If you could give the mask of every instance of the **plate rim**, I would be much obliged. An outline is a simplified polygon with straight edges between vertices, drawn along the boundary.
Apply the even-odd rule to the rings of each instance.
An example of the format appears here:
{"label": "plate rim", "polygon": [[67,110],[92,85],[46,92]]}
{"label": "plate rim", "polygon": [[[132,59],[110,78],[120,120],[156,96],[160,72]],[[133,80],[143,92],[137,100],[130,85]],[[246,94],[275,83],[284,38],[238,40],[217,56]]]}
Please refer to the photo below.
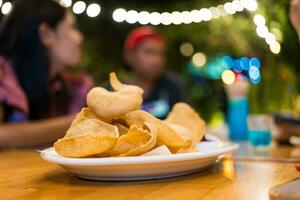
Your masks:
{"label": "plate rim", "polygon": [[239,144],[228,142],[220,142],[223,146],[215,149],[210,152],[200,152],[202,151],[197,152],[177,154],[167,155],[160,155],[142,156],[120,157],[115,157],[93,158],[68,158],[57,155],[50,154],[49,151],[55,151],[53,147],[47,148],[40,152],[40,155],[43,160],[53,163],[61,165],[76,166],[108,166],[125,164],[128,165],[144,164],[157,163],[163,163],[183,161],[208,158],[217,157],[236,151],[239,147]]}

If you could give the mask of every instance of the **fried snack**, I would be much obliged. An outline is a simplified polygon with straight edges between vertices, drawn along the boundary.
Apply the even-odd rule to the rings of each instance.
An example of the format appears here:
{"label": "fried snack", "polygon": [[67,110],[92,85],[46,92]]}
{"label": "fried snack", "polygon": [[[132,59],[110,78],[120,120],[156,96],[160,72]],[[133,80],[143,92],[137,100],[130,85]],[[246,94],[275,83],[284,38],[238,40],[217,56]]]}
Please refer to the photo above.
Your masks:
{"label": "fried snack", "polygon": [[184,137],[190,138],[192,140],[192,144],[188,147],[186,147],[178,149],[171,148],[171,151],[176,154],[181,153],[197,152],[198,150],[196,146],[199,141],[195,140],[195,138],[192,132],[185,127],[177,124],[167,123],[172,129],[180,135]]}
{"label": "fried snack", "polygon": [[169,155],[173,154],[171,152],[166,145],[161,145],[163,146],[160,146],[144,154],[143,156],[147,156],[158,155]]}
{"label": "fried snack", "polygon": [[117,127],[119,131],[120,136],[126,134],[128,132],[129,128],[129,126],[124,119],[120,118],[116,118],[112,120],[111,124],[117,126]]}
{"label": "fried snack", "polygon": [[142,100],[143,90],[136,86],[124,84],[119,81],[115,73],[110,73],[110,84],[114,91],[109,91],[101,87],[92,88],[87,96],[87,103],[88,107],[83,108],[76,116],[71,125],[64,138],[58,140],[54,145],[55,150],[59,155],[76,158],[87,157],[127,156],[143,156],[193,152],[198,151],[196,146],[203,136],[205,131],[205,123],[197,113],[188,105],[184,103],[176,103],[165,121],[160,120],[145,111],[139,110]]}
{"label": "fried snack", "polygon": [[179,149],[173,153],[177,154],[186,153],[198,152],[199,151],[197,147],[194,145],[189,146],[191,147],[187,147]]}
{"label": "fried snack", "polygon": [[63,138],[58,140],[54,145],[55,151],[60,155],[67,157],[79,158],[80,157],[85,157],[103,153],[113,148],[118,140],[119,135],[117,127],[106,123],[101,121],[97,119],[87,119],[80,122],[68,131],[68,135]]}
{"label": "fried snack", "polygon": [[148,130],[136,127],[135,125],[131,126],[127,134],[123,135],[119,138],[117,143],[113,149],[107,153],[111,156],[136,156],[141,155],[147,152],[153,148],[156,144],[157,138],[157,134],[155,128],[150,124],[145,123],[145,127],[146,126]]}
{"label": "fried snack", "polygon": [[143,95],[144,91],[140,87],[132,85],[124,84],[119,81],[115,73],[110,73],[110,83],[112,88],[116,91],[132,93],[137,93],[135,94]]}
{"label": "fried snack", "polygon": [[170,113],[165,121],[168,123],[172,124],[176,124],[184,127],[188,129],[191,134],[191,137],[194,142],[197,143],[202,139],[206,130],[206,126],[204,121],[194,109],[187,104],[185,103],[179,103],[175,104]]}
{"label": "fried snack", "polygon": [[[81,122],[87,119],[99,119],[99,115],[98,117],[95,112],[90,108],[86,107],[85,107],[83,108],[82,108],[80,112],[76,115],[75,119],[73,120],[69,129],[73,128],[75,126]],[[68,132],[67,131],[66,136],[68,136]]]}
{"label": "fried snack", "polygon": [[127,132],[130,130],[122,124],[118,123],[114,123],[113,125],[115,125],[118,129],[120,136],[127,134]]}
{"label": "fried snack", "polygon": [[141,110],[136,110],[138,111],[133,111],[124,116],[125,121],[131,126],[134,125],[138,127],[139,128],[143,128],[143,127],[146,121],[147,122],[151,124],[156,128],[157,132],[157,136],[158,144],[160,145],[164,144],[171,148],[176,149],[187,147],[189,147],[192,143],[191,139],[181,136],[177,133],[165,123],[146,112]]}
{"label": "fried snack", "polygon": [[94,110],[96,114],[100,116],[104,121],[110,122],[114,118],[122,117],[129,112],[139,109],[143,99],[142,97],[143,91],[142,89],[136,86],[129,85],[123,84],[117,79],[115,73],[110,73],[110,81],[111,85],[115,91],[112,92],[100,87],[96,87],[90,90],[87,96],[87,105]]}

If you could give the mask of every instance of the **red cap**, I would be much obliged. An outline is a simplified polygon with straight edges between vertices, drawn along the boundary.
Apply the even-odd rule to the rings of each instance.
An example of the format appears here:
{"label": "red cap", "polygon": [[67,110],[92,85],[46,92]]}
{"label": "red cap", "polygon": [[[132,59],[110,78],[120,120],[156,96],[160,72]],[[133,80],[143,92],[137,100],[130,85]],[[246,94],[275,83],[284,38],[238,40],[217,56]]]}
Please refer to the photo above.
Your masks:
{"label": "red cap", "polygon": [[148,39],[154,39],[161,42],[165,42],[165,40],[161,34],[155,31],[152,27],[148,26],[143,26],[134,29],[130,32],[125,41],[124,48],[124,53],[126,53],[130,52],[135,49],[136,46],[142,42]]}

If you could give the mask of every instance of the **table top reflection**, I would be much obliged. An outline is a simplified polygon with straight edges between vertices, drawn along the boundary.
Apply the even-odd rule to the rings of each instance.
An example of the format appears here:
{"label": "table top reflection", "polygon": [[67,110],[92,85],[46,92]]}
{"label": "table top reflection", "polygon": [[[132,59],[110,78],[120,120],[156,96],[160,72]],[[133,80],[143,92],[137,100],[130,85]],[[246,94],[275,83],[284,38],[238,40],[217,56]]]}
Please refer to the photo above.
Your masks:
{"label": "table top reflection", "polygon": [[[187,199],[191,200],[195,199],[214,200],[240,199],[247,200],[259,199],[261,200],[268,199],[268,192],[271,187],[295,179],[300,178],[300,173],[295,170],[295,163],[245,160],[243,160],[229,157],[205,171],[175,178],[146,181],[118,182],[110,182],[88,181],[77,178],[60,167],[42,160],[37,152],[33,150],[19,149],[11,149],[9,150],[0,150],[0,191],[1,199],[28,199],[32,200],[39,199],[70,199],[74,200],[79,199],[138,199],[147,200],[162,199],[166,200]],[[293,148],[289,147],[282,148],[280,147],[274,147],[270,154],[274,156],[278,155],[282,156],[289,155]]]}
{"label": "table top reflection", "polygon": [[237,160],[242,160],[263,161],[274,161],[292,163],[299,163],[300,161],[300,147],[295,147],[287,145],[280,145],[274,142],[268,147],[266,148],[256,148],[246,142],[239,142],[240,147],[238,151],[234,153],[234,159]]}

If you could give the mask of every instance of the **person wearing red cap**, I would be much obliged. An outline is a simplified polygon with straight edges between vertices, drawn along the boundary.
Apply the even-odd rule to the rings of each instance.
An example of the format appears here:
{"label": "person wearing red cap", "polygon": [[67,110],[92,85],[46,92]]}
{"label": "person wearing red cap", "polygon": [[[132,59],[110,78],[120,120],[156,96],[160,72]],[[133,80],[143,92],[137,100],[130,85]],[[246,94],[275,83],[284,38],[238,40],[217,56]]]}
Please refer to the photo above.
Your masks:
{"label": "person wearing red cap", "polygon": [[185,101],[185,97],[177,79],[165,71],[165,67],[166,61],[165,57],[166,49],[166,42],[163,36],[150,26],[143,26],[135,29],[130,32],[124,44],[124,60],[126,64],[132,71],[131,83],[139,86],[144,89],[144,102],[141,108],[160,118],[165,118],[168,113],[174,104],[178,102]]}

